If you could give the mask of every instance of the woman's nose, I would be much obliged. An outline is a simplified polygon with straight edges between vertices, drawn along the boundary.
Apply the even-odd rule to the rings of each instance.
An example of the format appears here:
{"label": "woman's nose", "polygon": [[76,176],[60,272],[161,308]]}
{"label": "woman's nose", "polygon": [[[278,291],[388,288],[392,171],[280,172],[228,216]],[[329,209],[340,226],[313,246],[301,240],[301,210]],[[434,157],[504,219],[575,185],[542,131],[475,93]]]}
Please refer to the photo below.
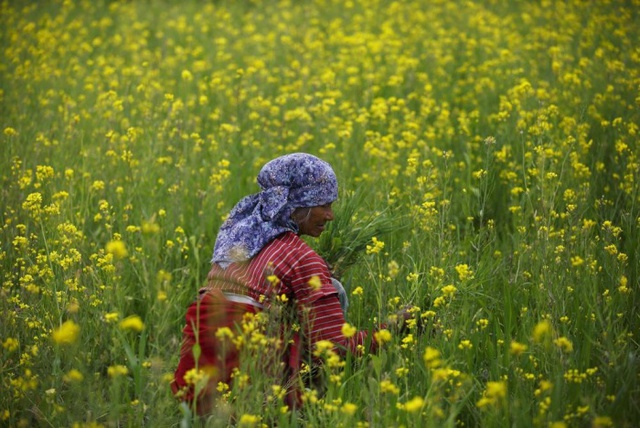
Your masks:
{"label": "woman's nose", "polygon": [[325,215],[325,217],[327,221],[333,221],[334,219],[334,213],[331,207],[330,207],[326,210]]}

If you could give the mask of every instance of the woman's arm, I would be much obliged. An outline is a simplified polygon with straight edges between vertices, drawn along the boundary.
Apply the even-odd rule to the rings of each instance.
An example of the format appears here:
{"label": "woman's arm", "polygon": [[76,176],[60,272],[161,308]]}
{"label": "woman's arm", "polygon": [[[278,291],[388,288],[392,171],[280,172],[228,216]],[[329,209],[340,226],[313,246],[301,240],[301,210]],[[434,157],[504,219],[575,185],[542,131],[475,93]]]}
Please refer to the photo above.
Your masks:
{"label": "woman's arm", "polygon": [[364,346],[369,342],[369,351],[374,353],[377,348],[377,342],[373,339],[367,339],[371,332],[359,331],[347,338],[341,331],[346,321],[338,296],[338,292],[331,281],[331,274],[324,261],[315,253],[311,253],[302,258],[287,276],[286,280],[292,291],[298,307],[299,321],[313,349],[316,342],[323,340],[331,341],[339,352],[349,351],[353,353],[361,353],[362,348],[358,345]]}
{"label": "woman's arm", "polygon": [[[333,294],[324,295],[301,309],[302,317],[305,318],[306,331],[312,345],[319,341],[324,340],[332,342],[341,353],[347,351],[355,354],[361,352],[360,346],[365,346],[368,336],[373,332],[361,331],[357,331],[353,336],[346,338],[342,332],[342,328],[346,321],[336,292]],[[369,352],[376,352],[378,345],[376,340],[372,338],[369,347]]]}

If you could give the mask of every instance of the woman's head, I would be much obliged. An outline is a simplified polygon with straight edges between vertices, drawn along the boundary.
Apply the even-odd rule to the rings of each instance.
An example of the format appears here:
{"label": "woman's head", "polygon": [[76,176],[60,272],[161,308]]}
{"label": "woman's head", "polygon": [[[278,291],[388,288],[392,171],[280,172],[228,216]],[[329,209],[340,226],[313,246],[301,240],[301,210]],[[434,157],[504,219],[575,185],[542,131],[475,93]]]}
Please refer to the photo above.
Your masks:
{"label": "woman's head", "polygon": [[331,209],[331,203],[337,199],[338,193],[337,179],[333,170],[328,163],[312,155],[303,153],[294,153],[277,158],[265,164],[258,175],[258,182],[262,189],[261,196],[261,213],[265,219],[287,224],[292,218],[300,233],[318,236],[324,227],[324,223],[333,219],[333,213]]}
{"label": "woman's head", "polygon": [[331,203],[337,199],[338,193],[337,179],[334,172],[328,163],[312,155],[301,153],[295,153],[279,157],[265,164],[258,175],[257,180],[261,188],[260,192],[243,198],[231,211],[227,219],[221,227],[216,240],[212,261],[225,268],[231,263],[250,259],[272,240],[281,234],[290,231],[318,237],[324,229],[326,223],[334,218]]}
{"label": "woman's head", "polygon": [[296,208],[292,214],[291,217],[298,227],[299,234],[317,237],[324,231],[326,223],[334,219],[334,214],[332,208],[332,203],[312,207],[300,208]]}
{"label": "woman's head", "polygon": [[328,163],[312,155],[304,153],[293,153],[276,158],[265,164],[258,175],[257,181],[263,191],[272,191],[276,189],[287,192],[288,203],[296,208],[317,206],[336,201],[338,194],[337,179],[333,170]]}

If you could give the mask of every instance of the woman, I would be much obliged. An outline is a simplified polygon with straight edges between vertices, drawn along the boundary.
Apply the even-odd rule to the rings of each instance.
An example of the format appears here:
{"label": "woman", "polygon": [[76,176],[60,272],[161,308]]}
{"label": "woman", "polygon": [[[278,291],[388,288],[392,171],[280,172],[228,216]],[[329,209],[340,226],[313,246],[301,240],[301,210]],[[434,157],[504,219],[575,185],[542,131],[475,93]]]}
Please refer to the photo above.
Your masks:
{"label": "woman", "polygon": [[[318,237],[333,218],[332,203],[337,199],[338,189],[335,173],[327,162],[309,154],[295,153],[276,158],[264,165],[257,178],[262,191],[242,199],[233,209],[220,229],[215,245],[207,286],[200,291],[198,299],[188,309],[181,357],[172,386],[175,393],[188,402],[195,403],[198,414],[208,413],[214,403],[218,382],[230,385],[241,361],[243,341],[229,339],[235,334],[246,330],[247,314],[266,313],[271,322],[277,317],[280,340],[264,342],[269,350],[258,356],[269,375],[278,377],[287,392],[285,401],[292,409],[300,405],[300,369],[313,355],[315,344],[321,341],[330,341],[339,354],[356,353],[366,345],[371,353],[378,347],[374,339],[366,340],[370,333],[361,331],[347,338],[341,333],[345,320],[338,290],[345,291],[332,278],[327,264],[299,236],[304,235]],[[204,386],[197,382],[203,376],[193,372],[196,368],[207,374]]]}

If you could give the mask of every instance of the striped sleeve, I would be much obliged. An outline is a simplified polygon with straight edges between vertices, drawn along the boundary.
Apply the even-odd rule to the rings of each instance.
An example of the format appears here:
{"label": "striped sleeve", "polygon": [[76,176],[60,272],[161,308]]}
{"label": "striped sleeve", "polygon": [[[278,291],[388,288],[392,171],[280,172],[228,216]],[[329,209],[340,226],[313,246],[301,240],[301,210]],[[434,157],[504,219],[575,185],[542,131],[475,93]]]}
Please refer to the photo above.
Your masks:
{"label": "striped sleeve", "polygon": [[[346,322],[338,299],[337,294],[322,296],[320,299],[316,300],[309,306],[303,309],[305,316],[309,321],[307,331],[311,339],[312,349],[316,342],[323,340],[327,340],[336,345],[337,350],[342,352],[347,351],[355,354],[361,353],[358,347],[360,345],[365,346],[370,332],[364,331],[359,331],[354,335],[348,338],[343,335],[342,328]],[[377,349],[377,342],[372,338],[369,347],[369,352],[375,352]]]}
{"label": "striped sleeve", "polygon": [[[292,270],[288,280],[297,301],[300,319],[309,338],[313,349],[316,342],[323,340],[330,341],[336,346],[336,350],[342,353],[346,351],[359,354],[358,345],[366,345],[368,332],[360,331],[348,338],[343,335],[342,328],[346,321],[340,305],[337,292],[330,281],[331,275],[325,262],[314,252],[312,251],[300,260]],[[372,339],[369,352],[375,352],[378,344]]]}

